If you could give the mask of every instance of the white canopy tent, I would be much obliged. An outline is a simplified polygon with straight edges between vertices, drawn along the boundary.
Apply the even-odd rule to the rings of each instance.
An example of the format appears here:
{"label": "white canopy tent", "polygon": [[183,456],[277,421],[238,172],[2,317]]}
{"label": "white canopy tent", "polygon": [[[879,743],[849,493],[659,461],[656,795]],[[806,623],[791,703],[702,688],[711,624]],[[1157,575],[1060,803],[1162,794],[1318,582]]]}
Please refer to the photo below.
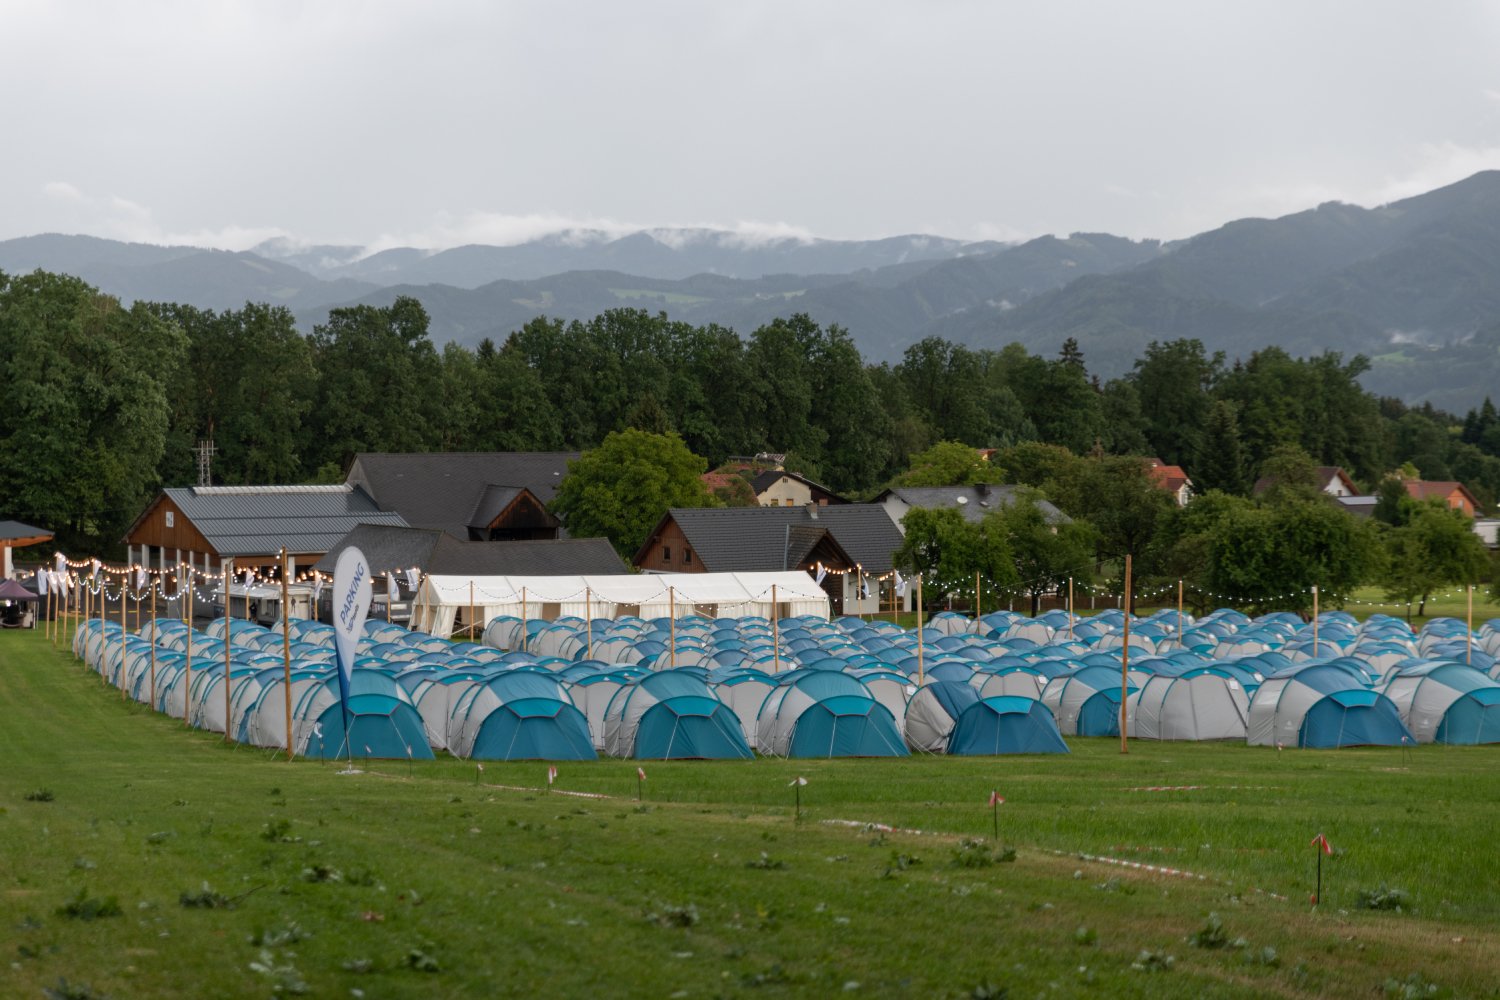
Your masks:
{"label": "white canopy tent", "polygon": [[789,617],[807,615],[829,619],[829,595],[806,572],[648,574],[604,576],[427,576],[422,582],[414,600],[413,628],[447,638],[461,617],[467,626],[481,626],[493,617],[510,616],[531,620],[554,620],[561,617],[617,618],[630,615],[647,618],[700,614],[711,617]]}

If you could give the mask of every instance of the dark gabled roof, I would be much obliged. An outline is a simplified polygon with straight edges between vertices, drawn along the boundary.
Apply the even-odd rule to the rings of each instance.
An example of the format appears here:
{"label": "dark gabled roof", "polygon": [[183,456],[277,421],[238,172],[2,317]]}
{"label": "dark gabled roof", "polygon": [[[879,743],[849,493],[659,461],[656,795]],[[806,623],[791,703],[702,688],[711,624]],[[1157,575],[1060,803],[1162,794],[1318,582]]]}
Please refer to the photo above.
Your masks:
{"label": "dark gabled roof", "polygon": [[467,538],[467,530],[486,492],[494,488],[526,488],[544,505],[550,503],[569,463],[581,456],[576,452],[450,452],[442,453],[357,453],[346,482],[363,487],[383,510],[399,512],[411,526],[442,529],[459,538]]}
{"label": "dark gabled roof", "polygon": [[[892,568],[892,556],[904,540],[883,507],[873,504],[850,504],[809,507],[671,508],[651,535],[658,535],[668,519],[676,522],[704,567],[710,572],[775,571],[798,566],[798,550],[804,558],[826,536],[855,563],[870,573],[884,573]],[[652,542],[649,537],[636,556],[637,563],[644,558]]]}
{"label": "dark gabled roof", "polygon": [[435,529],[424,529],[401,526],[361,524],[357,526],[333,546],[312,568],[327,575],[334,572],[339,555],[350,546],[356,547],[364,554],[372,572],[376,574],[416,567],[425,572],[431,560],[432,552],[445,533]]}
{"label": "dark gabled roof", "polygon": [[[929,509],[954,508],[959,509],[967,521],[978,522],[988,513],[1009,505],[1016,498],[1018,487],[1011,485],[975,485],[940,487],[896,487],[887,489],[875,498],[875,504],[882,504],[893,496],[908,506]],[[1048,522],[1055,525],[1071,523],[1071,519],[1046,499],[1038,499],[1037,504]]]}
{"label": "dark gabled roof", "polygon": [[428,573],[467,576],[494,575],[529,576],[620,575],[630,571],[608,540],[603,538],[496,541],[461,541],[445,535],[435,550]]}
{"label": "dark gabled roof", "polygon": [[482,529],[493,523],[521,494],[529,492],[525,487],[488,485],[481,491],[465,527],[473,529]]}
{"label": "dark gabled roof", "polygon": [[24,544],[33,544],[48,540],[54,537],[53,532],[12,520],[0,520],[0,542],[14,545],[17,541],[25,540]]}
{"label": "dark gabled roof", "polygon": [[345,485],[328,486],[267,486],[170,488],[163,491],[221,557],[274,555],[283,546],[292,554],[323,554],[361,523],[406,526],[399,513],[381,511],[362,489]]}
{"label": "dark gabled roof", "polygon": [[463,541],[436,529],[362,525],[350,532],[313,567],[323,573],[333,573],[340,552],[356,545],[365,555],[374,574],[414,568],[425,574],[475,576],[498,575],[538,576],[561,575],[618,575],[629,571],[606,538],[553,540],[489,541]]}

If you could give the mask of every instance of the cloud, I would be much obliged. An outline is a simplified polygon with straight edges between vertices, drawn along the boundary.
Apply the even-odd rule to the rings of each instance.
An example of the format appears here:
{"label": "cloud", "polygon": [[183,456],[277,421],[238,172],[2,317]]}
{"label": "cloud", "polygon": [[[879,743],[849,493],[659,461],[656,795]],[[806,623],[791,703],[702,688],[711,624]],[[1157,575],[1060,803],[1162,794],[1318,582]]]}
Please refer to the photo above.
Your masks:
{"label": "cloud", "polygon": [[1380,204],[1394,201],[1424,193],[1456,182],[1482,171],[1500,169],[1500,146],[1468,146],[1453,141],[1420,145],[1417,153],[1418,163],[1402,176],[1387,178],[1373,199]]}
{"label": "cloud", "polygon": [[56,228],[122,241],[160,245],[183,245],[231,250],[246,250],[267,239],[288,235],[279,227],[253,227],[231,224],[215,228],[207,227],[184,231],[176,231],[157,222],[150,207],[118,194],[93,195],[67,181],[55,180],[42,184],[42,193],[48,198],[65,206],[64,222]]}

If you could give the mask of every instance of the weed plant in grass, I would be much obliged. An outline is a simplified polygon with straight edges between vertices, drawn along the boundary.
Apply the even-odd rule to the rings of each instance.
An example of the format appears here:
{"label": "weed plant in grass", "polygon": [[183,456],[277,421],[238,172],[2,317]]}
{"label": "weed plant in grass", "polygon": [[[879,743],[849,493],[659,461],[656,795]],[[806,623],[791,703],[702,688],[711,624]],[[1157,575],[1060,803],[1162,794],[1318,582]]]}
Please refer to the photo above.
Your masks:
{"label": "weed plant in grass", "polygon": [[[0,946],[10,966],[1,994],[151,997],[381,996],[973,996],[1086,995],[1132,997],[1373,996],[1414,983],[1454,996],[1489,995],[1500,980],[1500,903],[1484,843],[1500,818],[1499,748],[1416,748],[1407,760],[1399,750],[1269,751],[1234,745],[1149,744],[1073,739],[1068,757],[647,763],[646,802],[636,803],[635,761],[564,764],[550,793],[544,763],[487,764],[479,785],[471,761],[375,762],[359,774],[237,746],[131,704],[39,635],[0,635],[0,755]],[[1324,862],[1324,906],[1309,907],[1318,831],[1336,848]],[[1000,844],[991,843],[990,789],[1001,788]],[[789,780],[807,776],[797,822]],[[1177,870],[1173,875],[1092,859],[1101,857]]]}

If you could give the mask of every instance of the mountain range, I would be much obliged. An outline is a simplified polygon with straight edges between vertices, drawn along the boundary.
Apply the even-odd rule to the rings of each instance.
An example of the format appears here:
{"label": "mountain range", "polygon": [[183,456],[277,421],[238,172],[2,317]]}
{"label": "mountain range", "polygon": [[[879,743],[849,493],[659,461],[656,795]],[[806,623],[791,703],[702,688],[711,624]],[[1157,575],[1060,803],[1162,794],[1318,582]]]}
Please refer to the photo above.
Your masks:
{"label": "mountain range", "polygon": [[1277,219],[1241,219],[1187,239],[1167,243],[1086,233],[1007,244],[916,235],[869,241],[760,238],[709,230],[651,230],[620,236],[578,229],[512,246],[469,246],[434,252],[402,247],[373,253],[349,246],[304,247],[273,240],[245,253],[132,244],[79,236],[42,235],[0,242],[0,270],[15,272],[38,268],[75,274],[122,299],[168,300],[223,310],[254,300],[289,306],[309,330],[339,304],[388,304],[398,295],[414,295],[426,305],[435,342],[499,340],[532,317],[588,318],[615,306],[644,307],[692,323],[719,323],[745,334],[776,317],[798,312],[846,327],[870,361],[898,360],[905,347],[928,335],[993,349],[1017,341],[1036,352],[1054,353],[1069,336],[1078,341],[1091,371],[1107,378],[1124,372],[1150,341],[1194,336],[1233,359],[1270,344],[1303,355],[1328,350],[1369,356],[1374,366],[1362,381],[1373,391],[1463,412],[1500,386],[1500,171],[1487,171],[1435,191],[1372,208],[1332,202]]}

